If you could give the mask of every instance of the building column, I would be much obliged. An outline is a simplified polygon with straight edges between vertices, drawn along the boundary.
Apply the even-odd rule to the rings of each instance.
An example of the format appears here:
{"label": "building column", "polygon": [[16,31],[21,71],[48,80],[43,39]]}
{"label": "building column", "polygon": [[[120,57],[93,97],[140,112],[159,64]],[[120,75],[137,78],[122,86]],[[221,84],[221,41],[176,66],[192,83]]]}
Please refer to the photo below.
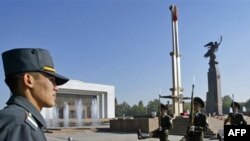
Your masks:
{"label": "building column", "polygon": [[100,93],[102,94],[97,95],[98,105],[98,107],[99,111],[98,109],[99,113],[98,111],[99,117],[100,118],[105,118],[105,97],[104,93]]}
{"label": "building column", "polygon": [[99,118],[103,118],[103,114],[101,113],[103,113],[102,104],[102,100],[103,98],[102,93],[98,95],[99,99],[98,103],[99,103],[98,107],[99,111]]}

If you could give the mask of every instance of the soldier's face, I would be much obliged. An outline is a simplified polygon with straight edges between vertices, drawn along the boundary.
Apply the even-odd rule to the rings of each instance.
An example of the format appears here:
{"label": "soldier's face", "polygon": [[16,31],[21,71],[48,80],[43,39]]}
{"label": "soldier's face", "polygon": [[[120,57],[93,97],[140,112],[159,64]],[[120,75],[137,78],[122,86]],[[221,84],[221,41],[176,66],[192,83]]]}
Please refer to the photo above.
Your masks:
{"label": "soldier's face", "polygon": [[194,103],[194,110],[195,112],[199,112],[200,111],[200,107],[199,103]]}
{"label": "soldier's face", "polygon": [[33,94],[38,106],[40,109],[40,110],[44,107],[50,107],[54,106],[56,102],[55,103],[56,97],[56,93],[58,90],[58,89],[55,83],[55,78],[52,76],[41,73],[39,73],[39,77],[35,79],[34,84],[34,86],[32,90],[32,94]]}
{"label": "soldier's face", "polygon": [[161,109],[161,114],[164,115],[168,112],[167,111],[166,109]]}
{"label": "soldier's face", "polygon": [[234,113],[237,112],[238,112],[238,108],[235,106],[233,106],[232,109]]}

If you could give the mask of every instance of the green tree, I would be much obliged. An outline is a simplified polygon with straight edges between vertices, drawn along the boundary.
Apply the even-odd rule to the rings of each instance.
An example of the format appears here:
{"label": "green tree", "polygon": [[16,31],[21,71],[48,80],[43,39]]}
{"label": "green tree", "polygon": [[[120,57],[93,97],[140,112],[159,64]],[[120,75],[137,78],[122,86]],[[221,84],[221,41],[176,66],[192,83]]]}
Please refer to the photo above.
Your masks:
{"label": "green tree", "polygon": [[139,112],[140,114],[138,106],[136,104],[132,106],[131,111],[132,115],[130,116],[140,115]]}
{"label": "green tree", "polygon": [[121,108],[122,117],[123,115],[124,113],[125,115],[126,116],[131,116],[131,107],[128,103],[124,101],[120,106]]}
{"label": "green tree", "polygon": [[245,107],[246,103],[242,102],[240,104],[239,102],[241,109],[240,107],[239,112],[243,112],[243,107]]}
{"label": "green tree", "polygon": [[143,101],[139,101],[138,106],[139,113],[137,114],[144,115],[146,114],[146,108],[143,103]]}
{"label": "green tree", "polygon": [[250,99],[248,99],[245,104],[246,110],[249,111],[250,111]]}
{"label": "green tree", "polygon": [[146,108],[143,103],[143,101],[139,101],[138,105],[133,105],[131,109],[132,115],[132,116],[137,115],[145,115],[146,113]]}
{"label": "green tree", "polygon": [[118,106],[118,102],[116,97],[115,100],[115,106]]}
{"label": "green tree", "polygon": [[122,106],[118,104],[117,98],[115,98],[115,117],[121,117],[122,115]]}
{"label": "green tree", "polygon": [[120,104],[119,105],[116,98],[115,101],[115,115],[116,117],[120,117],[124,115],[122,114],[125,114],[125,116],[129,116],[131,112],[130,113],[131,109],[131,108],[129,104],[125,102],[124,102]]}
{"label": "green tree", "polygon": [[159,103],[160,103],[159,99],[154,99],[153,101],[149,101],[146,110],[147,108],[147,113],[150,114],[153,112],[155,112],[159,113]]}
{"label": "green tree", "polygon": [[222,98],[223,102],[223,112],[224,114],[228,114],[230,111],[230,110],[232,99],[229,95],[227,95]]}
{"label": "green tree", "polygon": [[122,111],[121,107],[118,103],[117,98],[115,98],[115,117],[119,117],[122,116]]}

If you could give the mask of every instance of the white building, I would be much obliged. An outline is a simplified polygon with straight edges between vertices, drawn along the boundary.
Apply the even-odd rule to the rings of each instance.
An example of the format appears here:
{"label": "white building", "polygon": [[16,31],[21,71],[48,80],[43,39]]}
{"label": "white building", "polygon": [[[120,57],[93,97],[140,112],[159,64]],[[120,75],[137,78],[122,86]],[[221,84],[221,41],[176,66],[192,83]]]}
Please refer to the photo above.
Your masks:
{"label": "white building", "polygon": [[114,118],[115,116],[115,97],[114,86],[108,85],[104,85],[91,83],[87,83],[77,80],[69,80],[68,82],[63,85],[59,86],[59,91],[57,92],[56,109],[55,107],[51,108],[44,108],[41,112],[45,119],[51,119],[55,118],[55,116],[60,119],[62,119],[67,116],[67,118],[72,119],[82,118],[82,119],[87,118]]}

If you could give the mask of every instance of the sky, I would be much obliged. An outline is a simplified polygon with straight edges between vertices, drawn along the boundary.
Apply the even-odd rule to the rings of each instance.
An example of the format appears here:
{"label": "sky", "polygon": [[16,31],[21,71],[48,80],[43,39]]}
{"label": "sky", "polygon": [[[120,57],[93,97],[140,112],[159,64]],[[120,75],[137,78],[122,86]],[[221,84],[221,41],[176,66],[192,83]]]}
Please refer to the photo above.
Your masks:
{"label": "sky", "polygon": [[[221,76],[221,88],[222,96],[234,94],[234,101],[245,102],[249,99],[250,83],[250,49],[249,45],[250,37],[250,1],[236,0],[205,0],[201,1],[197,0],[81,0],[0,0],[0,52],[15,48],[43,48],[49,50],[53,58],[57,72],[72,79],[80,80],[87,83],[95,83],[115,86],[115,96],[119,103],[126,101],[131,105],[136,104],[141,100],[146,104],[151,100],[158,99],[159,92],[163,95],[171,95],[172,79],[171,57],[169,54],[172,50],[171,14],[169,8],[170,5],[174,4],[178,7],[179,41],[179,45],[181,56],[181,72],[183,92],[184,96],[190,96],[194,76],[195,82],[194,96],[198,96],[205,100],[208,89],[208,84],[207,75],[209,67],[209,59],[202,57],[208,50],[203,46],[211,41],[219,41],[221,34],[223,38],[221,45],[216,53],[219,69]],[[3,108],[10,94],[9,90],[4,81],[4,72],[2,62],[2,58],[0,58],[0,108]]]}

